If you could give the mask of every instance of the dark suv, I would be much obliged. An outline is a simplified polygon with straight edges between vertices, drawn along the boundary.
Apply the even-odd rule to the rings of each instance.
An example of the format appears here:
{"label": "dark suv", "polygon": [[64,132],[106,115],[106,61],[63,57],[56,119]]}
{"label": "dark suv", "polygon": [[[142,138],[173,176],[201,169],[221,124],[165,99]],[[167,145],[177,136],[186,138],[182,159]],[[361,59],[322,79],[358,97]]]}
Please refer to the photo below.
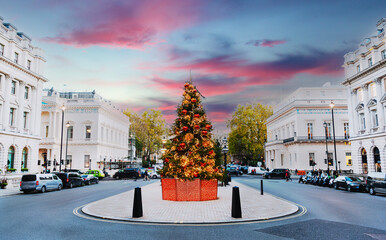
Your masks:
{"label": "dark suv", "polygon": [[263,175],[263,178],[269,178],[267,179],[274,178],[285,178],[286,171],[289,169],[273,169],[273,170],[269,172],[265,172]]}
{"label": "dark suv", "polygon": [[83,186],[85,185],[84,180],[77,172],[69,172],[65,173],[55,173],[62,181],[63,182],[63,186],[66,187],[71,188],[77,186]]}
{"label": "dark suv", "polygon": [[366,189],[368,190],[371,195],[373,195],[377,193],[382,193],[386,194],[386,174],[380,173],[369,173],[366,179]]}
{"label": "dark suv", "polygon": [[113,178],[119,179],[126,178],[137,178],[139,177],[138,170],[140,169],[136,168],[125,168],[120,170],[113,175]]}

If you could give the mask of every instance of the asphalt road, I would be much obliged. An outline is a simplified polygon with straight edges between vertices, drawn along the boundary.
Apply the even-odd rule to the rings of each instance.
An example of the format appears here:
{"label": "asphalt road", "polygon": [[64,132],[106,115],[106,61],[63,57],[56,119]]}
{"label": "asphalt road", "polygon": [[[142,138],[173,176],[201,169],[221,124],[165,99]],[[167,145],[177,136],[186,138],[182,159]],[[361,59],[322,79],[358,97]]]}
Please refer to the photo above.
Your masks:
{"label": "asphalt road", "polygon": [[[307,213],[300,217],[278,221],[231,225],[187,226],[146,225],[103,222],[81,218],[73,214],[73,210],[78,207],[94,201],[108,197],[147,183],[142,181],[124,180],[120,181],[101,181],[100,184],[46,193],[23,194],[0,198],[0,240],[17,239],[72,239],[142,239],[248,239],[386,239],[386,196],[374,196],[364,193],[353,193],[294,182],[286,182],[282,180],[264,180],[264,190],[267,192],[302,205],[307,208]],[[249,186],[258,188],[260,184],[260,178],[253,176],[243,176],[236,179]]]}

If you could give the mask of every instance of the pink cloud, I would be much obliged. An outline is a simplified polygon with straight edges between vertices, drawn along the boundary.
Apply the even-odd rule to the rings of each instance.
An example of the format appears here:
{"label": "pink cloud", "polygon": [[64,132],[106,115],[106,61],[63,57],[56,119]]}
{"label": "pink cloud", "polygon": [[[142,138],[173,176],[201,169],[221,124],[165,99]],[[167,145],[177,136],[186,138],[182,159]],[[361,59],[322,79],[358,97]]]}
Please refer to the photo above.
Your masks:
{"label": "pink cloud", "polygon": [[288,41],[284,40],[274,40],[264,39],[262,40],[256,40],[247,42],[247,44],[251,44],[257,47],[261,46],[264,47],[269,47],[271,48],[277,45],[285,44]]}
{"label": "pink cloud", "polygon": [[154,44],[158,41],[157,36],[160,34],[191,26],[199,22],[202,18],[201,12],[202,2],[193,0],[170,0],[158,1],[143,0],[139,1],[110,1],[108,5],[104,4],[97,4],[80,9],[74,16],[78,26],[65,32],[59,34],[55,37],[48,37],[44,39],[45,41],[78,47],[86,47],[94,45],[138,49]]}

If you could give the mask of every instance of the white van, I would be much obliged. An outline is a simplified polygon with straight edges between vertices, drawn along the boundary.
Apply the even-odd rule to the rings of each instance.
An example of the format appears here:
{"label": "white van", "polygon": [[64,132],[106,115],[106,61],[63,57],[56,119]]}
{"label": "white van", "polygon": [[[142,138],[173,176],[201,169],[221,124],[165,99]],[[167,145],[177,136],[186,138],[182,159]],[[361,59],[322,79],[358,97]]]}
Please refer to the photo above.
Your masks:
{"label": "white van", "polygon": [[39,191],[43,193],[49,190],[61,190],[63,186],[63,182],[62,181],[57,175],[53,174],[25,174],[27,175],[23,175],[20,184],[20,191],[27,193],[35,191]]}

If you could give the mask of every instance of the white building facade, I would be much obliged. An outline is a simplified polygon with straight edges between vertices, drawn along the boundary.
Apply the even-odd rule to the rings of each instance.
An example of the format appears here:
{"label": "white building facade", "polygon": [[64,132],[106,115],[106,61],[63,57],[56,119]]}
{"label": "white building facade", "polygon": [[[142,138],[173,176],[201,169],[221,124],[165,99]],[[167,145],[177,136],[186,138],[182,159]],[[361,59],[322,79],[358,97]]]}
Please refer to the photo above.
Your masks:
{"label": "white building facade", "polygon": [[108,170],[111,165],[128,160],[129,152],[129,118],[109,101],[104,99],[93,92],[57,92],[52,89],[43,91],[41,131],[42,139],[39,152],[39,164],[41,171],[45,170],[56,171],[67,169],[75,169],[84,170],[93,169]]}
{"label": "white building facade", "polygon": [[353,163],[355,172],[361,173],[376,172],[386,172],[386,133],[385,129],[386,85],[386,49],[385,45],[386,17],[376,23],[377,31],[374,36],[365,39],[354,52],[347,53],[344,57],[345,80],[342,84],[347,87],[349,95],[349,108],[351,128],[350,131]]}
{"label": "white building facade", "polygon": [[40,136],[41,108],[41,94],[43,85],[48,80],[43,76],[45,60],[43,50],[31,45],[31,39],[25,34],[17,31],[16,27],[9,23],[4,23],[0,16],[0,170],[4,171],[8,170],[17,174],[22,172],[34,172],[38,171],[37,166]]}
{"label": "white building facade", "polygon": [[[314,169],[331,170],[339,169],[337,170],[352,171],[351,152],[348,140],[349,136],[349,119],[347,105],[346,89],[339,86],[330,86],[328,82],[323,87],[309,88],[300,88],[290,95],[275,107],[273,114],[267,121],[267,142],[265,145],[265,152],[266,166],[271,169],[276,168],[287,168],[291,170],[310,170]],[[334,104],[334,119],[337,161],[335,162],[333,136],[332,110],[330,106],[332,100]],[[328,165],[327,157],[327,153],[330,160],[330,165]],[[327,136],[327,152],[326,150],[326,134]]]}

